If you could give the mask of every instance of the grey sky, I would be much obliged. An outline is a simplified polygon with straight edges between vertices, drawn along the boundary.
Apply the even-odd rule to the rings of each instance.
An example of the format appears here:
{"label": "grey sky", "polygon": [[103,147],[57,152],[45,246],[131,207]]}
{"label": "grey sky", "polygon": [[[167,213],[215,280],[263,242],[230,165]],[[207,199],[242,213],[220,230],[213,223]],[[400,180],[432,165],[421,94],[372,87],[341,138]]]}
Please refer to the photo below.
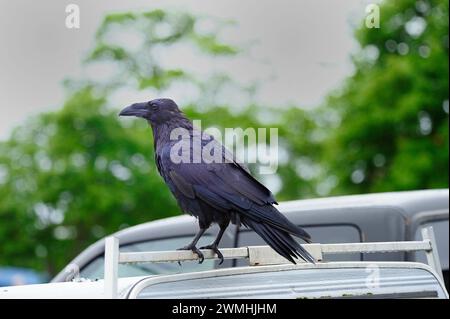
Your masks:
{"label": "grey sky", "polygon": [[[356,47],[351,26],[365,15],[364,8],[370,1],[363,0],[327,1],[322,0],[282,1],[264,0],[222,0],[211,1],[189,0],[178,1],[172,0],[130,0],[126,1],[112,0],[74,0],[70,1],[54,0],[34,1],[30,0],[0,1],[0,139],[7,138],[13,127],[18,125],[28,116],[60,107],[65,97],[61,82],[64,78],[81,76],[83,72],[80,61],[92,45],[95,31],[106,13],[130,10],[147,10],[156,8],[171,9],[233,20],[238,22],[223,35],[225,40],[240,45],[252,44],[249,54],[231,61],[225,66],[235,79],[243,83],[253,80],[260,80],[263,84],[257,97],[260,102],[277,105],[293,102],[306,107],[314,106],[321,101],[325,94],[337,86],[352,71],[349,58],[350,54]],[[65,6],[70,3],[79,4],[81,12],[81,29],[68,31],[65,26]],[[185,64],[206,72],[212,66],[189,57],[181,50],[170,55],[169,63]],[[133,94],[124,93],[120,100],[132,100]],[[178,92],[171,92],[174,98],[178,97]]]}

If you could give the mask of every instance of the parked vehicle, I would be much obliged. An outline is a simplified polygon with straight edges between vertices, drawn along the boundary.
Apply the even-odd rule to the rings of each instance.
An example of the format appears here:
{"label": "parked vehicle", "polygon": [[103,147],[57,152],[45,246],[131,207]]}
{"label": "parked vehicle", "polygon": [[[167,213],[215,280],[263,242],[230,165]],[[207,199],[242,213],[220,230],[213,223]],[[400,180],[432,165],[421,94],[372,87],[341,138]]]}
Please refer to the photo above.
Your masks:
{"label": "parked vehicle", "polygon": [[[304,246],[317,261],[315,264],[302,262],[291,264],[268,246],[254,246],[222,249],[223,257],[244,260],[248,266],[166,275],[155,275],[139,277],[118,277],[119,264],[164,263],[177,261],[181,263],[199,258],[190,251],[174,251],[126,252],[120,251],[118,238],[110,235],[105,242],[105,272],[104,279],[54,283],[17,287],[6,287],[0,290],[0,298],[111,298],[136,299],[161,298],[165,299],[186,298],[340,298],[430,298],[449,299],[441,275],[439,256],[436,252],[436,242],[432,227],[427,227],[422,232],[423,239],[417,241],[361,243],[321,244],[308,244]],[[421,251],[426,254],[427,264],[415,262],[339,261],[324,262],[324,255],[329,254],[345,254],[349,252],[384,253],[405,251]],[[228,310],[234,313],[255,314],[252,309],[243,308],[236,302],[237,308]],[[219,258],[210,250],[204,250],[205,258],[209,260]]]}
{"label": "parked vehicle", "polygon": [[[409,241],[419,238],[421,228],[425,226],[433,226],[436,236],[438,250],[447,288],[449,283],[449,189],[440,190],[429,190],[358,195],[292,201],[280,203],[279,210],[293,222],[303,227],[309,232],[316,243],[341,243],[399,241]],[[155,251],[173,250],[184,245],[192,239],[198,228],[195,219],[189,216],[185,215],[142,224],[119,231],[115,235],[120,241],[122,251]],[[66,268],[53,278],[52,282],[69,281],[77,276],[90,279],[104,278],[104,240],[102,239],[89,247],[71,262]],[[177,263],[165,264],[119,265],[119,277],[143,276],[155,274],[170,274],[195,271],[201,271],[244,265],[240,260],[226,260],[220,267],[216,261],[206,260],[202,265],[195,262],[185,262],[180,267]],[[387,254],[376,253],[370,254],[354,253],[327,257],[326,261],[425,261],[424,253],[410,252],[394,252]],[[221,242],[221,247],[238,247],[265,244],[253,231],[229,226]],[[199,246],[205,245],[213,240],[218,229],[214,227],[208,230],[200,241]]]}
{"label": "parked vehicle", "polygon": [[47,278],[42,274],[38,273],[32,269],[13,267],[0,267],[0,287],[5,286],[23,285],[36,284],[46,282]]}

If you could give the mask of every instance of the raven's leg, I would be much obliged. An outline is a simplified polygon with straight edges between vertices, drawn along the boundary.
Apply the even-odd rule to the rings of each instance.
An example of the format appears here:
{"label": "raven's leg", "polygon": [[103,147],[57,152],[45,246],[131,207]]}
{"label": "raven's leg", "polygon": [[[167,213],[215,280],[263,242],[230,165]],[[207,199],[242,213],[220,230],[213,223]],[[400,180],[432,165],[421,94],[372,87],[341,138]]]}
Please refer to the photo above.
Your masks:
{"label": "raven's leg", "polygon": [[204,261],[204,257],[203,255],[196,246],[196,245],[198,241],[207,229],[208,228],[204,228],[200,227],[199,231],[197,233],[191,243],[186,246],[183,247],[178,249],[179,250],[191,250],[196,254],[198,255],[199,259],[199,263],[201,263]]}
{"label": "raven's leg", "polygon": [[221,252],[219,251],[218,246],[219,243],[225,231],[229,224],[229,220],[227,220],[227,221],[219,225],[220,229],[216,238],[211,244],[200,248],[201,249],[210,249],[214,251],[217,255],[219,259],[220,260],[219,265],[223,263],[224,259],[224,258]]}

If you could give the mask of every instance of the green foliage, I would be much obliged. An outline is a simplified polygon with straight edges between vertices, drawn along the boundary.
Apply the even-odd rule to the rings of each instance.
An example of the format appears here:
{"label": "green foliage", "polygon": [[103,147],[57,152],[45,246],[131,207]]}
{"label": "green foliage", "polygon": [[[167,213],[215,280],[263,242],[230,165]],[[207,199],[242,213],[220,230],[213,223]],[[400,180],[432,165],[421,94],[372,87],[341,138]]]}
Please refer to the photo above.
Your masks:
{"label": "green foliage", "polygon": [[330,134],[323,159],[329,173],[338,176],[339,185],[335,188],[334,193],[357,193],[444,187],[448,187],[448,27],[448,1],[424,1],[402,0],[384,2],[381,7],[381,29],[368,29],[363,25],[355,32],[362,50],[354,57],[356,73],[349,78],[342,89],[329,98],[325,109],[337,110],[340,118],[339,123]]}
{"label": "green foliage", "polygon": [[206,52],[212,53],[215,54],[236,54],[237,50],[231,46],[220,43],[216,40],[215,36],[211,35],[201,36],[193,34],[192,38],[200,48]]}
{"label": "green foliage", "polygon": [[95,96],[92,88],[86,88],[72,95],[60,111],[41,115],[18,128],[8,142],[1,144],[0,164],[8,168],[8,176],[0,189],[0,215],[3,222],[0,228],[1,258],[14,264],[33,267],[53,273],[61,268],[73,257],[93,241],[126,226],[177,214],[178,208],[150,161],[153,156],[151,135],[145,123],[129,122],[125,128],[116,120],[117,114],[105,107],[104,99]]}
{"label": "green foliage", "polygon": [[[239,52],[233,46],[223,43],[219,40],[218,35],[224,23],[213,21],[213,32],[206,33],[198,31],[202,18],[198,18],[186,13],[171,13],[160,10],[155,10],[150,12],[136,13],[117,13],[109,15],[105,18],[96,35],[96,45],[85,61],[87,63],[109,62],[113,64],[118,71],[117,75],[108,81],[89,83],[98,87],[115,88],[137,84],[138,90],[151,89],[161,90],[169,87],[175,80],[183,80],[198,85],[208,82],[204,79],[195,79],[193,74],[188,74],[185,70],[167,68],[163,67],[160,58],[161,49],[167,52],[178,49],[177,45],[181,44],[191,47],[199,53],[208,56],[231,56]],[[134,45],[123,44],[121,36],[124,32],[133,36]]]}

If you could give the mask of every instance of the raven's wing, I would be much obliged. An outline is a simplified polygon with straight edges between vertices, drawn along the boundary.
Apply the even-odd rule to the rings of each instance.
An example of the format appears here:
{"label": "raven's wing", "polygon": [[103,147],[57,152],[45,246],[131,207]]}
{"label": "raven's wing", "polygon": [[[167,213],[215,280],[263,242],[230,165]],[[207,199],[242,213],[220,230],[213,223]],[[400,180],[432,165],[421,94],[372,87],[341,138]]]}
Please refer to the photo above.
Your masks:
{"label": "raven's wing", "polygon": [[240,162],[230,151],[213,139],[210,143],[217,143],[222,149],[223,158],[225,159],[225,162],[232,163],[242,170],[242,173],[248,177],[253,183],[256,188],[257,186],[259,190],[267,197],[268,203],[274,204],[278,204],[270,190],[265,187],[265,186],[252,176],[250,171],[247,166],[243,163]]}
{"label": "raven's wing", "polygon": [[311,237],[305,231],[293,224],[272,205],[275,201],[272,194],[265,186],[260,183],[246,170],[238,162],[225,158],[229,155],[222,153],[223,163],[174,163],[170,157],[170,145],[163,147],[159,155],[160,165],[164,167],[166,172],[179,192],[189,198],[202,200],[211,206],[221,210],[229,211],[230,209],[236,211],[255,222],[261,222],[269,224],[278,229],[285,231],[301,238],[309,242]]}

